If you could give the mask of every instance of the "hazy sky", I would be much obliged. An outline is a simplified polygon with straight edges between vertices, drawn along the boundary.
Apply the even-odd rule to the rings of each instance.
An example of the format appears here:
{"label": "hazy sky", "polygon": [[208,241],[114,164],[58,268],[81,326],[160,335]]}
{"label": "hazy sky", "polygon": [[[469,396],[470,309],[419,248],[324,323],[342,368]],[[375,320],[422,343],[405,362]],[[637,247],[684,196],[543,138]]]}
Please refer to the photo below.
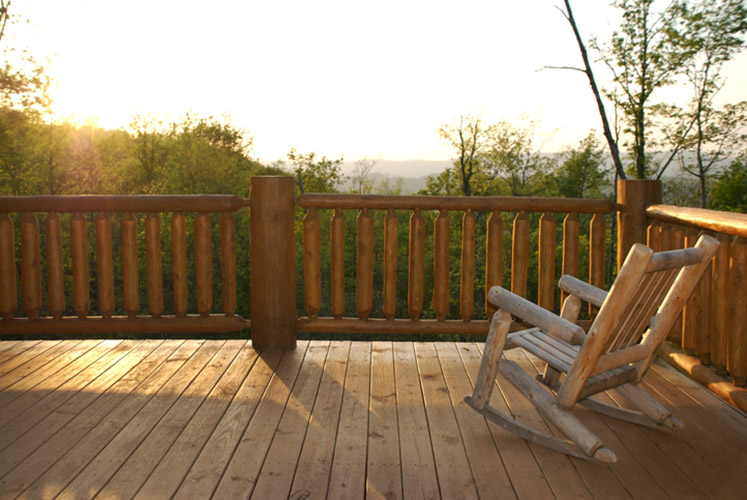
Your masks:
{"label": "hazy sky", "polygon": [[[290,148],[353,161],[364,156],[398,159],[450,159],[452,151],[437,138],[437,128],[462,114],[480,113],[490,120],[515,119],[524,114],[541,120],[542,128],[538,142],[546,141],[546,151],[577,144],[592,128],[599,128],[599,118],[584,75],[574,71],[538,70],[546,65],[581,65],[572,31],[556,7],[561,0],[488,1],[484,0],[382,0],[374,1],[342,0],[179,0],[14,0],[10,6],[31,24],[9,27],[8,44],[28,48],[37,58],[52,57],[48,73],[54,78],[54,111],[62,116],[75,116],[79,121],[95,116],[100,126],[111,128],[125,127],[136,112],[175,120],[189,110],[201,115],[229,115],[234,123],[254,137],[254,156],[268,162],[284,157]],[[603,0],[576,0],[571,3],[584,36],[605,38],[616,23],[616,12]],[[722,98],[729,102],[747,99],[747,57],[744,53],[729,66],[730,76]]]}

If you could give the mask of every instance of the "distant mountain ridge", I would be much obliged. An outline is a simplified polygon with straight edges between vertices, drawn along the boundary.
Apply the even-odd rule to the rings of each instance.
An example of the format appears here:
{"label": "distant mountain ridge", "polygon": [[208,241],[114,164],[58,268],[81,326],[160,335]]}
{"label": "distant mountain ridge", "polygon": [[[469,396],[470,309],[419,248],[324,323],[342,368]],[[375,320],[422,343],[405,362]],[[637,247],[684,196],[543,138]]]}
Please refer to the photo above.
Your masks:
{"label": "distant mountain ridge", "polygon": [[[393,185],[400,181],[402,194],[409,194],[416,193],[426,187],[426,180],[428,176],[438,174],[452,166],[452,161],[412,160],[388,160],[383,159],[377,160],[367,179],[374,181],[374,186],[378,186],[383,182],[388,182]],[[342,185],[343,191],[353,188],[350,178],[355,168],[355,162],[343,162],[342,167],[342,173],[349,178]]]}
{"label": "distant mountain ridge", "polygon": [[[371,173],[380,174],[384,176],[408,178],[417,178],[440,173],[441,172],[452,165],[452,161],[448,160],[439,161],[423,160],[390,160],[382,159],[376,161]],[[344,162],[342,165],[342,170],[345,175],[350,175],[353,171],[355,167],[355,162]]]}

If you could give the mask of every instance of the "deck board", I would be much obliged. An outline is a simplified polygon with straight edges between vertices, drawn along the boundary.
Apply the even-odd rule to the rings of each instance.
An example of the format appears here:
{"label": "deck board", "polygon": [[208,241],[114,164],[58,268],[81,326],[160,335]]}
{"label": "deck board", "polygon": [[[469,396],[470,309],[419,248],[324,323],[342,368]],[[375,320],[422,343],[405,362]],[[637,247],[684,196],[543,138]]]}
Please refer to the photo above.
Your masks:
{"label": "deck board", "polygon": [[[461,400],[471,389],[479,365],[482,343],[299,341],[296,351],[256,353],[245,340],[81,341],[0,341],[0,498],[34,498],[376,498],[739,498],[747,488],[747,416],[665,365],[654,365],[642,387],[669,406],[688,428],[671,432],[637,426],[580,409],[579,417],[619,456],[618,464],[602,465],[566,456],[526,442],[489,423]],[[490,404],[523,422],[553,432],[536,410],[499,376]],[[536,358],[514,349],[506,355],[535,374],[542,368]],[[602,401],[626,406],[626,401],[618,393],[599,395]]]}

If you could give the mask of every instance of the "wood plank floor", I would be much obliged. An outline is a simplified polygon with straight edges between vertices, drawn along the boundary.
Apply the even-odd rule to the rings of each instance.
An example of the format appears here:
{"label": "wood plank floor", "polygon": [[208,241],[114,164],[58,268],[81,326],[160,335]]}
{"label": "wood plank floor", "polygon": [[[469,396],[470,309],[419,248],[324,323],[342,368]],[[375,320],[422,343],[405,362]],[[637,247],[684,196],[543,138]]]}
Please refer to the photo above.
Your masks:
{"label": "wood plank floor", "polygon": [[[323,341],[301,342],[293,353],[256,353],[247,341],[150,340],[0,341],[0,499],[163,498],[504,498],[743,498],[747,487],[747,417],[666,365],[655,365],[643,383],[644,388],[669,406],[688,428],[680,432],[665,432],[636,426],[579,409],[579,417],[618,455],[619,463],[609,466],[576,459],[530,444],[492,425],[462,402],[477,374],[482,344]],[[501,378],[491,404],[526,424],[553,433],[528,401]],[[530,372],[542,369],[536,361],[517,349],[506,354]],[[604,396],[605,401],[626,405],[614,395]]]}

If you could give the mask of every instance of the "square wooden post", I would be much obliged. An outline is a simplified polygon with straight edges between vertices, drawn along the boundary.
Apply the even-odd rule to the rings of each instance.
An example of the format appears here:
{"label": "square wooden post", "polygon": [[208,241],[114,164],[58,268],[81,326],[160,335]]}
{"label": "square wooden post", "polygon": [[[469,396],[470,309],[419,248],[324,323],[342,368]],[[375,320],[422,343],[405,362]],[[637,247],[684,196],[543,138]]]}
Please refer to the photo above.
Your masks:
{"label": "square wooden post", "polygon": [[625,207],[618,214],[618,234],[617,257],[618,270],[620,269],[630,249],[634,243],[647,243],[647,234],[648,220],[645,211],[648,206],[662,203],[662,183],[658,180],[618,180],[617,203]]}
{"label": "square wooden post", "polygon": [[257,350],[289,350],[296,348],[296,326],[295,265],[294,219],[295,211],[293,178],[284,176],[262,176],[252,178],[250,188],[250,237],[251,335],[253,347]]}

